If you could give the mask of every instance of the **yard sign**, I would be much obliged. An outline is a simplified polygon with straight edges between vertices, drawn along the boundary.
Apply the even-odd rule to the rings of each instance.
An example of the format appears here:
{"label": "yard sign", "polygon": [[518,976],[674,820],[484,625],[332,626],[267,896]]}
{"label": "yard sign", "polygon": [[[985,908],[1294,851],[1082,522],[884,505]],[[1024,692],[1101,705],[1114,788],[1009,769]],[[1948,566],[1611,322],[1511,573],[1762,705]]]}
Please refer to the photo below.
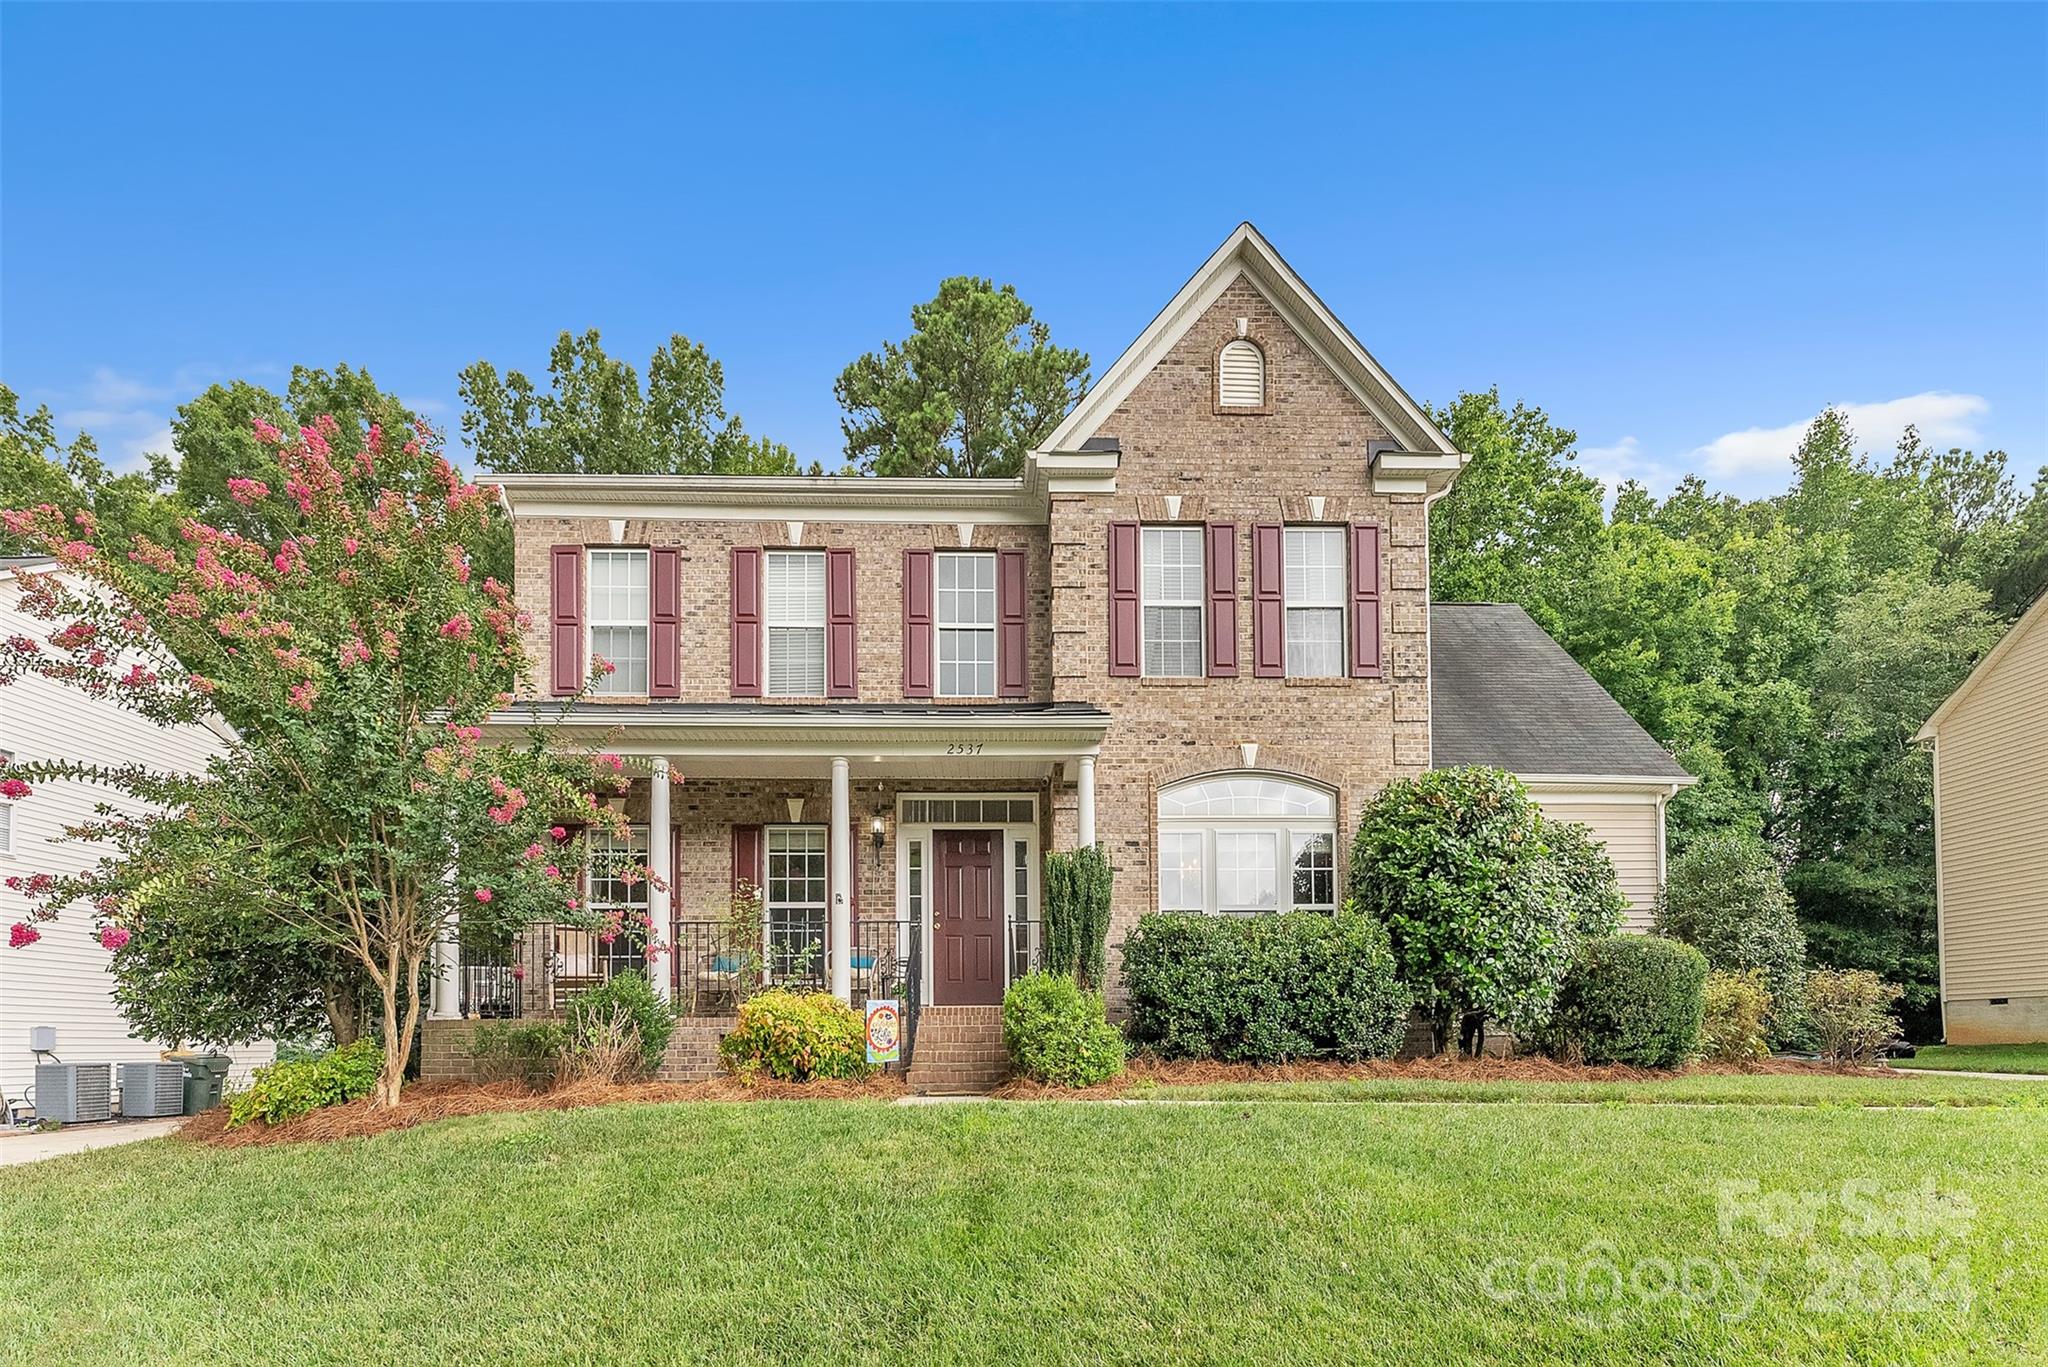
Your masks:
{"label": "yard sign", "polygon": [[865,1032],[868,1061],[872,1063],[887,1063],[897,1061],[900,1055],[901,1035],[901,1015],[898,1001],[891,999],[872,999],[867,1002],[865,1017]]}

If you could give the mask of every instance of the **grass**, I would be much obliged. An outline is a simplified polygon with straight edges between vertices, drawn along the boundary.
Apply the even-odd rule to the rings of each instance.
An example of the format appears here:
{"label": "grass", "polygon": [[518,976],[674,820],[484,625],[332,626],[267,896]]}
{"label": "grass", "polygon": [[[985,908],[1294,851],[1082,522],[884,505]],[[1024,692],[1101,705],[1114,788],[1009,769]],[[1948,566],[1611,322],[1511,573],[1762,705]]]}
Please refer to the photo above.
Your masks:
{"label": "grass", "polygon": [[1911,1077],[1880,1073],[1835,1074],[1817,1072],[1793,1074],[1689,1074],[1643,1082],[1460,1081],[1422,1078],[1362,1078],[1337,1081],[1236,1082],[1193,1084],[1163,1084],[1144,1079],[1135,1080],[1125,1094],[1134,1098],[1232,1101],[1549,1103],[1710,1104],[1781,1107],[2018,1107],[2048,1112],[2048,1087],[2031,1082],[1935,1076]]}
{"label": "grass", "polygon": [[[1053,1360],[1533,1361],[2021,1361],[2048,1356],[2048,1119],[2033,1109],[1867,1110],[1810,1106],[1266,1105],[1170,1106],[1004,1103],[932,1107],[800,1102],[642,1106],[481,1116],[363,1140],[225,1151],[165,1140],[0,1171],[0,1301],[9,1308],[0,1357],[59,1344],[67,1361],[225,1361]],[[1761,1226],[1746,1195],[1723,1230],[1721,1199],[1747,1181],[1782,1214],[1809,1209],[1812,1228]],[[1860,1213],[1925,1214],[1932,1191],[1960,1223],[1855,1228]]]}
{"label": "grass", "polygon": [[1920,1048],[1914,1058],[1893,1060],[1894,1066],[1901,1068],[1943,1069],[2020,1074],[2048,1074],[2048,1042],[2024,1044],[1929,1046]]}

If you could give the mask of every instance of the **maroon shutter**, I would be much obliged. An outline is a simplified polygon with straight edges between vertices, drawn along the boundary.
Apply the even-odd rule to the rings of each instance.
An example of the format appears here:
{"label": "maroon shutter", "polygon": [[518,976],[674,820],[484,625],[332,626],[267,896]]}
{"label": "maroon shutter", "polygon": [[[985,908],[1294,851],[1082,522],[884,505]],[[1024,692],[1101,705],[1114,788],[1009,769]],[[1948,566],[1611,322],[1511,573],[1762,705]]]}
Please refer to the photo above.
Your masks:
{"label": "maroon shutter", "polygon": [[1369,523],[1353,523],[1351,561],[1352,583],[1351,625],[1352,673],[1354,677],[1376,678],[1381,676],[1381,639],[1379,526]]}
{"label": "maroon shutter", "polygon": [[765,843],[763,825],[735,825],[731,827],[732,849],[731,887],[734,895],[739,894],[742,884],[751,885],[757,895],[764,895],[765,881],[763,867]]}
{"label": "maroon shutter", "polygon": [[556,696],[577,695],[583,690],[588,671],[583,642],[583,547],[579,545],[555,545],[551,551],[551,655],[552,693]]}
{"label": "maroon shutter", "polygon": [[1207,529],[1206,569],[1208,578],[1208,649],[1207,672],[1210,677],[1236,677],[1239,671],[1235,523],[1209,523]]}
{"label": "maroon shutter", "polygon": [[1139,524],[1135,522],[1111,522],[1108,527],[1108,578],[1109,612],[1108,671],[1110,677],[1135,677],[1141,673],[1141,646],[1139,580]]}
{"label": "maroon shutter", "polygon": [[851,548],[826,550],[827,647],[827,697],[852,698],[858,695],[856,598],[855,593],[855,553]]}
{"label": "maroon shutter", "polygon": [[762,695],[763,630],[762,601],[763,552],[761,548],[733,547],[731,552],[730,601],[730,694],[734,697],[758,697]]}
{"label": "maroon shutter", "polygon": [[926,549],[905,549],[903,563],[902,653],[904,696],[912,698],[930,698],[934,693],[933,639],[933,551]]}
{"label": "maroon shutter", "polygon": [[1023,697],[1028,694],[1027,627],[1028,592],[1026,552],[1020,549],[1004,549],[997,552],[998,641],[997,649],[998,693],[1004,697]]}
{"label": "maroon shutter", "polygon": [[1254,674],[1258,677],[1281,677],[1285,672],[1283,531],[1279,524],[1255,524],[1253,531]]}
{"label": "maroon shutter", "polygon": [[674,547],[654,547],[650,553],[650,657],[649,690],[651,698],[675,698],[680,696],[680,550]]}

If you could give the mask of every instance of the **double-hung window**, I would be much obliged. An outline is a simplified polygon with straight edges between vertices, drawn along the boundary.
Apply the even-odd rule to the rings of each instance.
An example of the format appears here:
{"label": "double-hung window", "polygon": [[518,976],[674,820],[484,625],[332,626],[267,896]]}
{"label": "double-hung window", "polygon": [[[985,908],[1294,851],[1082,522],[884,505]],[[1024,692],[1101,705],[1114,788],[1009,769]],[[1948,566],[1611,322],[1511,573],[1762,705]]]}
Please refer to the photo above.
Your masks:
{"label": "double-hung window", "polygon": [[1284,532],[1285,666],[1288,677],[1338,677],[1345,673],[1345,629],[1346,558],[1344,530],[1336,527],[1287,527]]}
{"label": "double-hung window", "polygon": [[[11,856],[14,852],[12,820],[14,804],[11,800],[0,798],[0,856]],[[13,764],[14,756],[11,751],[0,750],[0,773],[4,773]]]}
{"label": "double-hung window", "polygon": [[1140,554],[1142,675],[1156,677],[1199,677],[1204,673],[1203,612],[1203,535],[1200,527],[1150,526],[1142,528]]}
{"label": "double-hung window", "polygon": [[614,670],[599,677],[594,691],[601,694],[645,695],[649,688],[649,552],[644,549],[592,548],[589,552],[589,598],[590,650],[610,663]]}
{"label": "double-hung window", "polygon": [[766,832],[766,886],[764,890],[765,944],[770,974],[779,979],[812,977],[823,972],[827,915],[827,832],[823,826],[770,826]]}
{"label": "double-hung window", "polygon": [[1244,914],[1296,910],[1332,910],[1335,905],[1335,801],[1328,791],[1278,777],[1253,773],[1232,773],[1183,783],[1160,791],[1158,806],[1158,903],[1160,910]]}
{"label": "double-hung window", "polygon": [[[586,968],[571,962],[564,966],[567,972],[587,971],[605,977],[643,964],[647,929],[641,920],[649,911],[649,886],[644,871],[648,861],[648,827],[634,824],[623,837],[606,829],[590,827],[585,835],[588,910],[607,929],[590,936],[592,963]],[[615,925],[616,932],[608,943],[601,937]]]}
{"label": "double-hung window", "polygon": [[767,640],[766,694],[781,697],[816,697],[826,693],[826,563],[823,551],[767,551],[765,567],[765,620]]}
{"label": "double-hung window", "polygon": [[996,690],[996,630],[997,620],[996,555],[983,552],[939,552],[934,559],[934,622],[937,650],[937,693],[943,697],[993,697]]}

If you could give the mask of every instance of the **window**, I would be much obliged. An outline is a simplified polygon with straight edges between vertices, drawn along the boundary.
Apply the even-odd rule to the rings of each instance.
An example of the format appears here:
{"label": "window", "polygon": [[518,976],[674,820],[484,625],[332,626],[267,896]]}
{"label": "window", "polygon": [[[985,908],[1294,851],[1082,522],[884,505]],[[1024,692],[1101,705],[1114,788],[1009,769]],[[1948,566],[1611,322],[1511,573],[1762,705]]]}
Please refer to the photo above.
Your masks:
{"label": "window", "polygon": [[1343,528],[1287,527],[1284,533],[1284,569],[1286,672],[1289,677],[1340,677],[1344,672],[1344,600],[1346,588],[1346,564]]}
{"label": "window", "polygon": [[1327,790],[1273,776],[1245,773],[1189,781],[1161,791],[1158,804],[1159,822],[1158,902],[1161,910],[1247,914],[1294,910],[1332,910],[1335,905],[1335,799]]}
{"label": "window", "polygon": [[767,695],[783,697],[820,697],[826,692],[826,559],[822,551],[768,551],[765,566],[765,623],[767,630]]}
{"label": "window", "polygon": [[940,552],[934,559],[934,624],[937,636],[937,693],[943,697],[993,697],[996,690],[996,625],[997,621],[996,556],[990,553]]}
{"label": "window", "polygon": [[[12,815],[14,804],[11,800],[0,799],[0,856],[11,856],[14,852],[12,825]],[[13,765],[14,755],[12,751],[0,750],[0,774],[6,771]]]}
{"label": "window", "polygon": [[1195,527],[1144,527],[1141,537],[1142,674],[1155,677],[1199,677],[1204,673],[1203,614],[1203,561],[1202,530]]}
{"label": "window", "polygon": [[1220,351],[1218,361],[1218,405],[1227,408],[1262,408],[1265,404],[1263,355],[1257,345],[1247,340],[1239,339],[1228,342]]}
{"label": "window", "polygon": [[[603,923],[617,916],[621,932],[607,945],[599,935],[591,938],[593,962],[586,971],[606,976],[644,963],[645,929],[640,919],[649,911],[649,886],[644,873],[648,857],[648,827],[636,824],[622,837],[592,826],[586,833],[587,909]],[[576,972],[580,966],[566,963],[565,971]]]}
{"label": "window", "polygon": [[770,973],[779,978],[814,976],[823,971],[827,917],[827,832],[823,826],[771,826],[766,833],[767,885],[765,892],[765,945]]}
{"label": "window", "polygon": [[649,657],[649,555],[645,549],[592,549],[589,553],[589,600],[590,650],[615,666],[612,673],[601,676],[594,690],[601,694],[645,695],[648,691]]}

